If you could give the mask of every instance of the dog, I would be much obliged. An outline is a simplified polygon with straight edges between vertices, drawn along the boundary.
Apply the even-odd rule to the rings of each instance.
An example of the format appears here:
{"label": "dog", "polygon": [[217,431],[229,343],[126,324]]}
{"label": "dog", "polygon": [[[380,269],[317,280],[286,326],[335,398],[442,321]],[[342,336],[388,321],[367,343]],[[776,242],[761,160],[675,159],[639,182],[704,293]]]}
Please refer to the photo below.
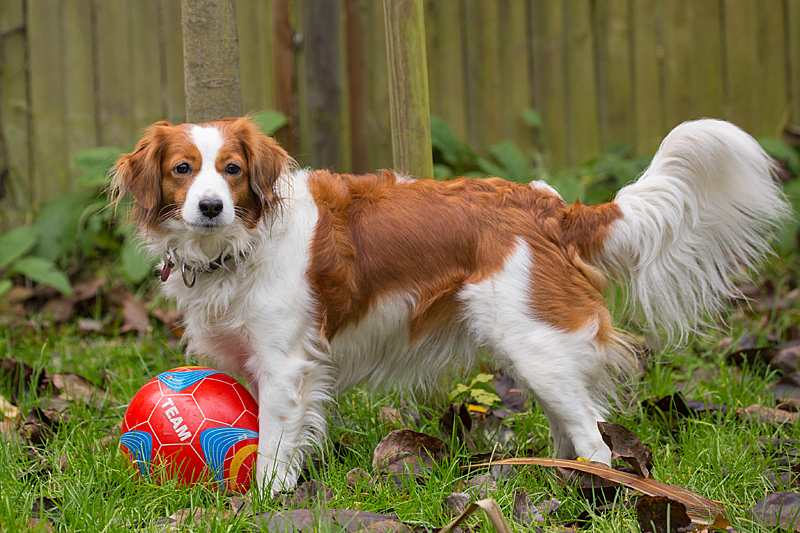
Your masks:
{"label": "dog", "polygon": [[222,369],[243,377],[259,403],[259,439],[256,478],[261,490],[279,491],[295,486],[308,447],[326,436],[326,404],[339,392],[359,384],[375,387],[396,382],[413,389],[435,386],[441,372],[471,365],[479,349],[488,349],[496,362],[530,391],[548,418],[557,457],[582,457],[608,464],[612,457],[598,430],[619,383],[635,363],[630,335],[615,328],[602,291],[610,279],[626,286],[628,298],[649,328],[680,339],[713,316],[736,291],[732,279],[770,253],[769,235],[790,212],[775,178],[776,164],[749,135],[730,123],[708,119],[681,124],[665,138],[647,171],[608,202],[599,206],[569,205],[546,183],[515,184],[499,179],[418,180],[389,171],[363,175],[340,175],[324,170],[302,170],[272,138],[262,135],[248,118],[231,118],[203,124],[156,123],[148,128],[132,152],[121,156],[112,170],[111,196],[116,203],[129,192],[134,202],[133,219],[149,252],[161,258],[162,287],[183,312],[189,352],[210,357]]}

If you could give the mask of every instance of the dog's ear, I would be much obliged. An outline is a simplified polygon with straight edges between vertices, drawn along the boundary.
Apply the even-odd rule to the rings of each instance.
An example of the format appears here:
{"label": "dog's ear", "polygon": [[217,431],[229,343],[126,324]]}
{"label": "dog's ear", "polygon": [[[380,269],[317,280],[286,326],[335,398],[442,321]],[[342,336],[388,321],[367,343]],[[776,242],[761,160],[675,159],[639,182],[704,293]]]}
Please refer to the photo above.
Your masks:
{"label": "dog's ear", "polygon": [[152,223],[157,219],[159,207],[161,202],[161,166],[164,149],[164,138],[171,124],[166,121],[160,121],[148,127],[143,136],[131,153],[123,154],[117,161],[111,172],[112,178],[110,189],[112,205],[117,206],[126,193],[130,193],[135,201],[137,208],[136,219],[146,223]]}
{"label": "dog's ear", "polygon": [[240,141],[246,155],[251,189],[258,200],[262,210],[277,206],[281,200],[278,195],[276,185],[278,180],[292,160],[274,139],[260,132],[253,122],[244,117],[236,126]]}

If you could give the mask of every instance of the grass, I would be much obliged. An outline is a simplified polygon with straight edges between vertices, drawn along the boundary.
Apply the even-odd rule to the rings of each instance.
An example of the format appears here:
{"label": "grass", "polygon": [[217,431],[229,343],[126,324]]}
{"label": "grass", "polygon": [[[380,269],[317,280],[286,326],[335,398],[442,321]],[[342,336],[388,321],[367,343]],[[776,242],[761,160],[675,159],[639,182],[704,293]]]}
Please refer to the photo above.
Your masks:
{"label": "grass", "polygon": [[[73,325],[56,330],[0,326],[0,357],[12,357],[51,372],[74,372],[105,386],[109,394],[101,412],[77,403],[70,409],[70,417],[44,445],[35,450],[17,442],[0,444],[0,530],[23,532],[49,499],[57,505],[50,527],[63,531],[162,531],[160,520],[183,508],[202,508],[214,511],[188,529],[199,531],[251,531],[253,521],[245,516],[226,516],[230,498],[210,486],[184,487],[140,483],[119,449],[117,427],[127,402],[149,377],[185,362],[165,345],[166,332],[158,330],[144,338],[85,336]],[[774,449],[772,455],[762,453],[758,437],[800,439],[798,426],[778,426],[742,422],[734,409],[756,403],[773,407],[770,388],[780,377],[763,364],[741,369],[731,366],[717,347],[721,337],[732,333],[711,330],[684,348],[654,362],[634,390],[630,409],[611,418],[633,430],[654,453],[653,478],[684,487],[724,503],[729,519],[739,531],[759,531],[747,511],[771,491],[791,488],[770,486],[768,475],[789,452]],[[374,446],[394,427],[381,417],[381,407],[400,407],[402,394],[379,396],[356,389],[339,398],[324,461],[311,475],[331,489],[334,495],[327,507],[384,513],[394,512],[405,522],[439,528],[452,518],[442,510],[442,500],[470,476],[462,468],[470,453],[453,438],[450,458],[440,462],[422,482],[398,488],[361,486],[353,490],[347,487],[347,472],[357,467],[370,471]],[[530,529],[511,520],[515,490],[524,490],[535,503],[553,495],[563,503],[546,524],[550,526],[584,517],[587,532],[638,531],[635,510],[624,509],[601,513],[574,488],[561,486],[553,473],[541,468],[518,469],[515,476],[499,480],[494,496],[515,532]],[[638,402],[644,398],[669,394],[682,389],[687,397],[729,405],[729,413],[673,423],[648,418]],[[730,316],[733,337],[753,333],[760,339],[794,337],[800,320],[800,310],[793,308],[763,315],[744,310]],[[512,416],[508,423],[516,435],[509,450],[528,455],[533,448],[550,455],[548,427],[541,410],[534,405],[529,412]],[[422,414],[418,431],[438,435],[438,417],[447,405],[445,399],[411,406]],[[8,382],[0,384],[0,392],[6,399],[16,395],[23,415],[46,399],[24,390],[13,391]],[[797,280],[797,264],[776,260],[768,275],[775,280]],[[251,492],[252,505],[257,514],[285,508],[280,503]],[[480,451],[491,451],[493,442],[478,440]],[[785,293],[795,282],[777,283],[779,293]],[[620,501],[633,499],[623,490],[616,495]],[[331,443],[341,443],[342,453],[333,453]],[[467,523],[481,524],[477,514]]]}

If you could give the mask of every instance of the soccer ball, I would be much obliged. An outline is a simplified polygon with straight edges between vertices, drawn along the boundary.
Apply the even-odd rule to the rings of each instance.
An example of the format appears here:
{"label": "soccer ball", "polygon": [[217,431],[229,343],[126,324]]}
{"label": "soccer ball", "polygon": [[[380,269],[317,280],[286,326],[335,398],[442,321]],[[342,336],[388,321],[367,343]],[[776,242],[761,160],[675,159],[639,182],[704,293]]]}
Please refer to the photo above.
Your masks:
{"label": "soccer ball", "polygon": [[232,377],[215,369],[203,367],[181,367],[159,374],[144,385],[131,400],[124,417],[121,430],[121,448],[138,470],[142,478],[157,482],[165,478],[174,478],[187,485],[212,478],[221,490],[227,489],[246,492],[249,488],[257,454],[258,430],[258,405],[248,391]]}

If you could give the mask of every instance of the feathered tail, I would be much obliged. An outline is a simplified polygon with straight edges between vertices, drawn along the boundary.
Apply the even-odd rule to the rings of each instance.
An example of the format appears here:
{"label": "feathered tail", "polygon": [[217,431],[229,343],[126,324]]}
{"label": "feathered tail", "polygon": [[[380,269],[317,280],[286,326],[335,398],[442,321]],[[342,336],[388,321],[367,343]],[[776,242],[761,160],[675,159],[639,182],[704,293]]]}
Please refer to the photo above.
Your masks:
{"label": "feathered tail", "polygon": [[674,129],[663,141],[650,166],[638,180],[620,190],[614,201],[623,215],[612,224],[604,246],[591,261],[627,286],[630,303],[642,312],[650,329],[663,328],[669,335],[678,334],[682,338],[703,320],[705,313],[717,311],[725,299],[737,292],[731,279],[742,270],[756,265],[770,250],[769,239],[773,231],[791,212],[774,177],[775,163],[751,136],[728,122],[706,119],[682,124]]}

